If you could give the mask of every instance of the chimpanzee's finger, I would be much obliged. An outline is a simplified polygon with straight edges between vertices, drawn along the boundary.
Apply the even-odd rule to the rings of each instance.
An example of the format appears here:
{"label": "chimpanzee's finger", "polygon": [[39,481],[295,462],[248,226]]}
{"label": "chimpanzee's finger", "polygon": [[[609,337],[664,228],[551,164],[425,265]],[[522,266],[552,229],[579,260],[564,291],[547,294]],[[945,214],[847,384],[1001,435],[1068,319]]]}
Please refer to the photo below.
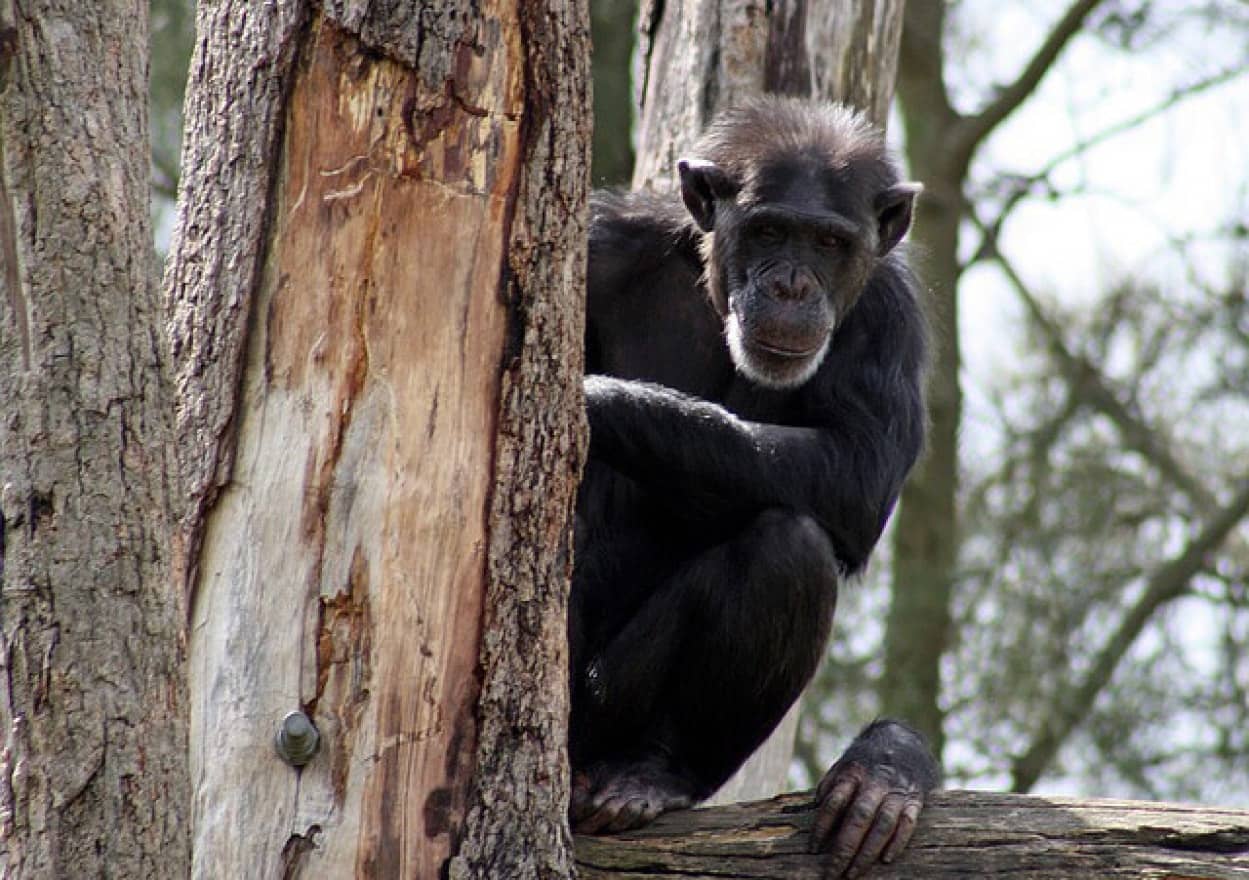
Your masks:
{"label": "chimpanzee's finger", "polygon": [[810,851],[814,853],[825,849],[831,832],[836,827],[858,788],[858,780],[852,776],[841,777],[834,787],[821,797],[818,803],[815,820],[811,836]]}
{"label": "chimpanzee's finger", "polygon": [[845,810],[845,814],[831,847],[825,870],[825,877],[840,877],[851,863],[860,849],[874,822],[887,790],[882,786],[865,785],[860,787],[854,800]]}
{"label": "chimpanzee's finger", "polygon": [[596,834],[608,829],[609,825],[615,820],[625,803],[625,798],[621,796],[597,799],[596,810],[586,818],[577,824],[575,831],[582,834]]}
{"label": "chimpanzee's finger", "polygon": [[830,790],[837,784],[849,777],[855,778],[860,784],[866,780],[868,775],[865,769],[853,763],[847,764],[838,763],[829,769],[824,775],[818,785],[815,794],[817,802],[824,800]]}
{"label": "chimpanzee's finger", "polygon": [[608,823],[605,830],[613,833],[627,830],[638,826],[644,812],[649,805],[648,801],[641,797],[634,797],[627,800],[620,808],[615,818]]}
{"label": "chimpanzee's finger", "polygon": [[904,803],[902,797],[895,795],[885,797],[868,831],[846,871],[846,878],[856,878],[875,863],[894,834]]}
{"label": "chimpanzee's finger", "polygon": [[917,800],[911,797],[903,809],[898,821],[897,827],[892,838],[881,857],[881,862],[890,863],[899,855],[909,842],[914,832],[922,804]]}

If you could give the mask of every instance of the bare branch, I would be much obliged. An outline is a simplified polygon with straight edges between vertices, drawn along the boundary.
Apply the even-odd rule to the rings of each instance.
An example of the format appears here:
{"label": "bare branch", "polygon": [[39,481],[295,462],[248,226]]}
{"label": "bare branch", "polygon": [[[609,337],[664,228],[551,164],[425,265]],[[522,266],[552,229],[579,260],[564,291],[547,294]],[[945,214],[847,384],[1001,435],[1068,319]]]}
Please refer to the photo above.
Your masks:
{"label": "bare branch", "polygon": [[1147,108],[1110,126],[1095,134],[1081,140],[1066,150],[1058,154],[1029,179],[1039,181],[1047,177],[1061,164],[1084,153],[1105,141],[1131,131],[1186,100],[1228,82],[1245,73],[1248,68],[1243,66],[1224,70],[1175,89],[1166,97]]}
{"label": "bare branch", "polygon": [[1029,315],[1045,336],[1048,349],[1076,397],[1107,417],[1118,429],[1126,446],[1150,461],[1162,476],[1182,491],[1199,506],[1209,509],[1216,506],[1217,500],[1204,484],[1191,475],[1174,454],[1157,429],[1150,425],[1119,398],[1097,366],[1074,352],[1066,345],[1062,332],[1045,311],[1033,293],[997,246],[996,229],[987,227],[973,215],[973,221],[985,236],[981,251],[996,262],[1022,301]]}
{"label": "bare branch", "polygon": [[1103,0],[1076,0],[1063,17],[1054,27],[1015,81],[1000,90],[996,98],[978,114],[964,117],[952,134],[952,148],[960,155],[969,156],[976,146],[1031,95],[1067,44],[1080,30],[1086,18]]}
{"label": "bare branch", "polygon": [[1120,661],[1153,616],[1161,607],[1184,594],[1190,580],[1204,568],[1209,554],[1219,547],[1249,512],[1249,475],[1246,475],[1232,501],[1217,511],[1180,554],[1156,570],[1148,580],[1144,591],[1100,652],[1085,677],[1069,698],[1056,701],[1047,724],[1024,754],[1015,760],[1012,767],[1012,792],[1026,792],[1031,788],[1075,727],[1085,718],[1098,695],[1108,683]]}
{"label": "bare branch", "polygon": [[997,248],[993,232],[981,225],[989,255],[997,262],[1046,337],[1050,350],[1075,393],[1113,421],[1127,444],[1151,461],[1161,474],[1205,508],[1217,510],[1179,555],[1157,569],[1147,581],[1145,589],[1099,654],[1081,683],[1065,698],[1060,694],[1048,716],[1048,723],[1025,752],[1012,763],[1012,791],[1029,791],[1075,727],[1084,719],[1126,653],[1157,610],[1185,593],[1191,579],[1205,567],[1208,555],[1220,546],[1249,512],[1249,474],[1241,482],[1240,490],[1226,506],[1220,506],[1215,496],[1187,472],[1156,432],[1119,400],[1096,366],[1067,349],[1060,332],[1011,264]]}
{"label": "bare branch", "polygon": [[[1224,70],[1175,89],[1160,101],[1100,131],[1081,140],[1057,154],[1036,171],[1026,175],[1005,175],[1011,190],[994,219],[985,224],[995,238],[1015,208],[1039,184],[1045,182],[1056,169],[1066,162],[1113,138],[1132,131],[1190,98],[1208,91],[1233,80],[1249,70],[1249,65]],[[982,245],[967,263],[971,265],[989,257]]]}

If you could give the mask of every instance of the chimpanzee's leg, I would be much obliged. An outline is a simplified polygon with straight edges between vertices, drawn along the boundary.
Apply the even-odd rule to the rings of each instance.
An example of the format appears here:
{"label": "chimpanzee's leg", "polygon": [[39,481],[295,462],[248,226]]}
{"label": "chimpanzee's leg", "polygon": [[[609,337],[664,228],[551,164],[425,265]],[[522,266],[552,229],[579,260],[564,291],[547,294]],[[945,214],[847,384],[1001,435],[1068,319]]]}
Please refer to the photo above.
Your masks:
{"label": "chimpanzee's leg", "polygon": [[573,726],[582,730],[580,755],[574,754],[573,820],[579,831],[619,830],[646,822],[662,811],[688,805],[713,793],[766,738],[814,674],[826,641],[834,607],[839,568],[828,535],[809,517],[777,509],[764,511],[731,540],[712,547],[686,563],[652,593],[613,638],[587,652],[574,687]]}

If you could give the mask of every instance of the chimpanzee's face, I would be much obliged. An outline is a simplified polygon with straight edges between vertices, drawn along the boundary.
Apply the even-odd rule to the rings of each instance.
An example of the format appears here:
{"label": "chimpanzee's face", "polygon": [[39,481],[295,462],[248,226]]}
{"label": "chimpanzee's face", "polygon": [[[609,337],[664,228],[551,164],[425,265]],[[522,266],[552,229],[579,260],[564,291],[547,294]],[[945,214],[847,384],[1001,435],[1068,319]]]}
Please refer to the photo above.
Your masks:
{"label": "chimpanzee's face", "polygon": [[725,324],[725,337],[734,365],[749,379],[767,387],[793,388],[814,376],[831,345],[837,325],[859,300],[877,260],[895,245],[907,228],[917,184],[879,184],[877,175],[830,167],[826,162],[790,160],[758,167],[745,181],[734,181],[709,162],[681,162],[682,192],[696,222],[708,233],[704,246],[709,293]]}

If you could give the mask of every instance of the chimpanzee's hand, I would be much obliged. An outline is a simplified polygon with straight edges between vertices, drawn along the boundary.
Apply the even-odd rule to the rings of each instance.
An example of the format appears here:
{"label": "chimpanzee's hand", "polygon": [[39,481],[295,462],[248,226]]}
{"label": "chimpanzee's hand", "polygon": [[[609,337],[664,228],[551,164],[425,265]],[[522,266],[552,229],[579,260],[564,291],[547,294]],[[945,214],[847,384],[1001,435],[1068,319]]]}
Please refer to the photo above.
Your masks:
{"label": "chimpanzee's hand", "polygon": [[824,878],[858,877],[878,860],[887,863],[895,859],[910,840],[927,794],[936,786],[939,774],[935,763],[921,737],[910,728],[892,721],[877,721],[865,729],[822,779],[816,791],[817,813],[811,841],[812,851],[828,850]]}

